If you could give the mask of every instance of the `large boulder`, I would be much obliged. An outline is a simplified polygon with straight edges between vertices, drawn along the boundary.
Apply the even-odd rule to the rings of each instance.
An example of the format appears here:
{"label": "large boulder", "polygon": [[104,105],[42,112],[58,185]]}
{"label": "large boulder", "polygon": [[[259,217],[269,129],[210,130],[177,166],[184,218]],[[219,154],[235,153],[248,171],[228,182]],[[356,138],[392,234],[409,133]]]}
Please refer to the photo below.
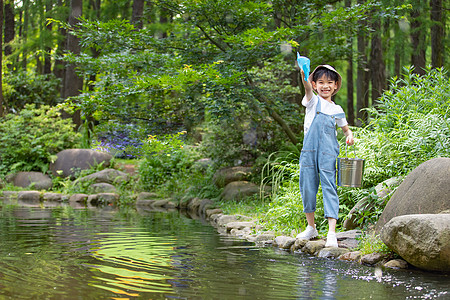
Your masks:
{"label": "large boulder", "polygon": [[399,255],[410,264],[422,269],[434,271],[450,271],[450,214],[422,214],[418,215],[405,215],[393,218],[389,222],[385,224],[381,232],[381,238],[385,244]]}
{"label": "large boulder", "polygon": [[397,189],[387,204],[376,225],[376,231],[379,232],[384,225],[393,218],[397,216],[415,214],[436,214],[445,210],[450,209],[450,158],[435,158],[421,164],[409,174],[406,177]]}
{"label": "large boulder", "polygon": [[[260,186],[250,182],[246,181],[234,181],[236,182],[231,182],[225,187],[220,196],[221,199],[225,201],[239,201],[243,200],[248,197],[256,196],[260,196],[261,191]],[[267,193],[270,191],[270,187],[265,187],[263,193]]]}
{"label": "large boulder", "polygon": [[52,186],[52,182],[51,178],[47,175],[40,172],[19,172],[11,176],[7,176],[6,180],[16,186],[26,188],[30,187],[39,190],[49,190]]}
{"label": "large boulder", "polygon": [[64,177],[74,176],[77,171],[90,169],[92,167],[98,165],[102,163],[104,167],[109,167],[112,157],[109,153],[96,151],[89,149],[66,149],[56,154],[57,158],[55,162],[50,164],[50,170],[54,176]]}
{"label": "large boulder", "polygon": [[214,174],[213,178],[213,182],[216,186],[220,188],[224,187],[230,183],[232,182],[239,181],[244,181],[250,177],[252,169],[251,167],[236,166],[234,167],[228,167],[220,169]]}

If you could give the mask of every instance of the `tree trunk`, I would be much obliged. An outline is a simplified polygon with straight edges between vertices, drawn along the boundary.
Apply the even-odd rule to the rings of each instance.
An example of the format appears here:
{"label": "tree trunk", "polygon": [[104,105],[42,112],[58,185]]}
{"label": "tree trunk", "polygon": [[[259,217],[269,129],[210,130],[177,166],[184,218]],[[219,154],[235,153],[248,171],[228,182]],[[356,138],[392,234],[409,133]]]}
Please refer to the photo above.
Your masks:
{"label": "tree trunk", "polygon": [[[43,74],[50,74],[51,72],[51,63],[52,65],[50,53],[52,49],[48,46],[45,47],[44,59]],[[49,2],[47,2],[45,6],[46,14],[48,15],[52,8],[52,4]],[[45,29],[46,31],[51,32],[52,30],[52,24],[51,22],[47,22]]]}
{"label": "tree trunk", "polygon": [[444,16],[443,1],[441,0],[430,0],[430,4],[431,10],[430,16],[432,24],[431,29],[431,53],[432,67],[436,68],[443,67],[444,63],[444,54],[445,48],[443,44],[444,38],[444,22],[443,14]]}
{"label": "tree trunk", "polygon": [[[368,95],[369,81],[366,50],[367,48],[367,42],[365,36],[365,31],[359,30],[357,37],[357,44],[358,52],[359,60],[358,58],[357,79],[357,110],[356,114],[357,118],[357,125],[360,126],[366,122],[366,113],[362,109],[368,107]],[[358,0],[358,4],[363,4],[365,0]],[[365,21],[360,21],[360,23],[364,28],[365,24]]]}
{"label": "tree trunk", "polygon": [[[425,75],[426,62],[425,39],[425,34],[421,19],[421,11],[420,7],[414,7],[410,14],[411,16],[411,42],[413,50],[412,51],[411,62],[414,67],[414,72],[421,75]],[[419,2],[415,4],[420,5]]]}
{"label": "tree trunk", "polygon": [[[62,98],[64,94],[64,89],[65,83],[64,85],[65,73],[65,64],[61,59],[57,58],[54,63],[53,69],[53,73],[55,77],[61,79],[61,83],[60,94]],[[61,55],[65,48],[65,46],[67,42],[67,33],[65,29],[61,26],[58,28],[58,32],[61,37],[63,37],[58,43],[56,51],[55,51],[58,56]],[[57,5],[61,7],[65,5],[66,0],[58,0]]]}
{"label": "tree trunk", "polygon": [[144,28],[143,27],[143,22],[142,17],[143,19],[144,5],[144,0],[135,0],[133,1],[132,10],[132,16],[131,23],[134,24],[135,28],[140,29]]}
{"label": "tree trunk", "polygon": [[[13,40],[14,39],[15,31],[14,9],[12,0],[7,0],[4,5],[4,22],[5,26],[4,31],[4,43],[7,44]],[[4,56],[8,56],[12,54],[12,49],[10,45],[5,45],[4,50]]]}
{"label": "tree trunk", "polygon": [[[27,40],[27,35],[29,19],[29,14],[28,10],[29,4],[29,0],[24,0],[23,3],[23,21],[21,33],[21,36],[24,44],[26,44]],[[26,47],[23,48],[22,57],[22,69],[26,71],[27,65],[27,57],[28,55]]]}
{"label": "tree trunk", "polygon": [[381,30],[380,32],[381,25],[379,19],[374,19],[372,26],[374,31],[372,35],[371,46],[371,72],[372,94],[372,103],[374,103],[382,94],[385,87],[386,78],[385,71],[385,65],[383,59],[383,52],[381,36]]}
{"label": "tree trunk", "polygon": [[[82,79],[76,74],[74,65],[68,65],[65,72],[64,89],[64,93],[63,98],[66,98],[79,95],[82,88]],[[71,7],[70,8],[69,23],[71,27],[76,27],[82,14],[82,0],[71,0],[70,3]],[[71,52],[75,54],[79,54],[80,50],[79,39],[73,35],[69,33],[67,37],[67,44],[66,49]],[[80,111],[76,111],[72,117],[74,123],[77,129],[78,129],[81,124]]]}
{"label": "tree trunk", "polygon": [[[355,117],[354,112],[354,89],[353,76],[354,78],[353,69],[353,39],[354,38],[350,37],[348,39],[348,43],[350,46],[348,58],[347,81],[347,120],[350,126],[351,125],[355,125],[355,120],[354,122]],[[345,6],[347,7],[351,7],[351,0],[346,0],[345,2]]]}

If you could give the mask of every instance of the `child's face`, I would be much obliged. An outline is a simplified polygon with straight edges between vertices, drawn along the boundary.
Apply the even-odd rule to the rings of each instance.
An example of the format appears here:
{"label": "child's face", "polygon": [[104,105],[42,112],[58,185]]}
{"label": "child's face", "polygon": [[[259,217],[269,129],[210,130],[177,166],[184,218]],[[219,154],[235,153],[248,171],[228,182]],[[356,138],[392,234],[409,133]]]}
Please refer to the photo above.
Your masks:
{"label": "child's face", "polygon": [[312,83],[313,89],[317,91],[318,95],[322,97],[323,99],[331,101],[331,98],[333,94],[337,88],[337,82],[329,78],[324,74],[323,76],[319,78],[316,82],[312,81]]}

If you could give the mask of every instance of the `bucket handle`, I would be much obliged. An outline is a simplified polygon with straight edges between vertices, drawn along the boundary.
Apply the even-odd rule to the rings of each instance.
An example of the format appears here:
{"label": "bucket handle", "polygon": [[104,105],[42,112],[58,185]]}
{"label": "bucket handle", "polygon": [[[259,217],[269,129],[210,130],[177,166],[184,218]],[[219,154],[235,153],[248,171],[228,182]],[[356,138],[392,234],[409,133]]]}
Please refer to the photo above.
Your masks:
{"label": "bucket handle", "polygon": [[[353,144],[353,149],[355,158],[357,158],[356,153],[355,147]],[[345,154],[346,152],[346,158],[348,158],[347,152],[348,144],[347,142],[346,144],[346,149],[345,147],[346,151]]]}

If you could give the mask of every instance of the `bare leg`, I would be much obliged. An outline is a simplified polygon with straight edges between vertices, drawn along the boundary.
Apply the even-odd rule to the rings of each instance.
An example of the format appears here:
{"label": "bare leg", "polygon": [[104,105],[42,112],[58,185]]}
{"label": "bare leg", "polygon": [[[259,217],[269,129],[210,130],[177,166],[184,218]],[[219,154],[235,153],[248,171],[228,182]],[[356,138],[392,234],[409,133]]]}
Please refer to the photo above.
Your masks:
{"label": "bare leg", "polygon": [[305,213],[308,225],[309,225],[315,228],[315,213],[313,212],[311,213]]}
{"label": "bare leg", "polygon": [[328,232],[332,232],[333,233],[335,232],[337,220],[333,218],[328,218],[328,222],[329,228]]}

